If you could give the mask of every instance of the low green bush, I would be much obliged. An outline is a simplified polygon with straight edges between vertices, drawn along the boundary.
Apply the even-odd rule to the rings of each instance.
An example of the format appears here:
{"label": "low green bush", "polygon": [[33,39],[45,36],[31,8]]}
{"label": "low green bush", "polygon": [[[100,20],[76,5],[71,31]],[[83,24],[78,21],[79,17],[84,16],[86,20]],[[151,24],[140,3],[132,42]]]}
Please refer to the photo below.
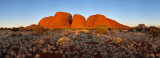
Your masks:
{"label": "low green bush", "polygon": [[152,35],[154,37],[158,37],[156,36],[160,35],[160,29],[154,26],[150,26],[147,31],[147,33]]}
{"label": "low green bush", "polygon": [[38,25],[31,28],[36,32],[40,34],[43,34],[44,33],[46,29],[41,26]]}
{"label": "low green bush", "polygon": [[107,28],[103,25],[97,25],[95,28],[96,32],[99,34],[104,34],[108,33],[108,28]]}

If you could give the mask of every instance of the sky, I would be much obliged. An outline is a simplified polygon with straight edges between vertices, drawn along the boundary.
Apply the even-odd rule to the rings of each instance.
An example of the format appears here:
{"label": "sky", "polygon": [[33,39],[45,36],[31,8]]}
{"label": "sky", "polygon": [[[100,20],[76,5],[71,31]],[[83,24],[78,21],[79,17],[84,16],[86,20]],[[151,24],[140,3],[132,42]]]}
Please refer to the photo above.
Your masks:
{"label": "sky", "polygon": [[120,23],[126,25],[133,27],[133,26],[137,26],[138,24],[142,24],[142,23],[148,26],[160,26],[160,0],[0,0],[0,27],[11,27],[28,26],[32,24],[38,24],[38,23],[42,18],[50,16],[54,16],[55,13],[60,11],[65,12],[71,13],[72,15],[77,14],[83,15],[86,19],[91,15],[97,14],[101,14],[106,16],[108,18],[115,20]]}

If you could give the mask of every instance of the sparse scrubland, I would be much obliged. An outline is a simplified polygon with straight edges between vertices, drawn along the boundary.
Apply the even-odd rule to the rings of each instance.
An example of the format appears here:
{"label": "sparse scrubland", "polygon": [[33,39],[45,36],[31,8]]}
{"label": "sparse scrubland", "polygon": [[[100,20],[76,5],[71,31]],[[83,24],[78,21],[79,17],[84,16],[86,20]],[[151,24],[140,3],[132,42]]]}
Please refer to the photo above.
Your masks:
{"label": "sparse scrubland", "polygon": [[35,26],[32,28],[22,28],[24,29],[16,28],[6,29],[5,31],[5,28],[0,28],[0,58],[160,58],[160,29],[152,26],[153,27],[141,27],[144,25],[139,25],[139,27],[132,28],[128,29],[122,28],[107,28],[101,25],[96,26],[98,27],[92,28],[66,28],[68,29],[58,28],[46,29],[40,26]]}

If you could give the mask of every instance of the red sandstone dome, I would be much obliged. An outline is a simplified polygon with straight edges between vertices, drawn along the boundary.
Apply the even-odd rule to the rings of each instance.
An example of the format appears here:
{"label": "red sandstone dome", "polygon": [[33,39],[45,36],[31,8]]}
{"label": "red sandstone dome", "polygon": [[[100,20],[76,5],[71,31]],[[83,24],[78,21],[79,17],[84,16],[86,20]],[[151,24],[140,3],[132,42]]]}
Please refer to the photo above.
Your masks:
{"label": "red sandstone dome", "polygon": [[124,28],[128,28],[128,26],[123,25],[115,21],[105,17],[106,16],[99,14],[95,14],[97,15],[93,15],[89,17],[88,16],[87,22],[87,26],[90,27],[94,27],[98,25],[105,25],[107,27],[117,27]]}
{"label": "red sandstone dome", "polygon": [[108,21],[108,17],[107,19],[104,15],[98,14],[90,16],[89,16],[87,20],[87,26],[90,27],[94,27],[98,25],[105,25],[107,27],[112,27],[112,26],[109,20]]}
{"label": "red sandstone dome", "polygon": [[93,15],[89,17],[88,18],[86,22],[85,16],[84,18],[82,15],[75,14],[73,17],[73,22],[72,19],[72,15],[70,13],[62,12],[58,12],[54,15],[56,16],[52,16],[46,17],[44,18],[39,21],[38,25],[43,26],[45,28],[81,28],[90,27],[94,27],[98,25],[105,25],[107,27],[117,27],[124,28],[128,28],[130,27],[121,24],[111,19],[107,18],[103,15],[99,14]]}
{"label": "red sandstone dome", "polygon": [[86,26],[86,21],[85,17],[81,15],[76,14],[73,16],[73,20],[72,23],[71,28],[85,28]]}
{"label": "red sandstone dome", "polygon": [[72,15],[70,13],[62,12],[57,12],[53,18],[53,16],[47,17],[46,17],[41,20],[39,20],[41,21],[37,24],[46,28],[70,28],[72,23]]}
{"label": "red sandstone dome", "polygon": [[41,21],[37,24],[43,26],[45,28],[52,28],[53,27],[53,23],[54,17],[52,16],[48,16],[50,17],[46,17],[40,20]]}

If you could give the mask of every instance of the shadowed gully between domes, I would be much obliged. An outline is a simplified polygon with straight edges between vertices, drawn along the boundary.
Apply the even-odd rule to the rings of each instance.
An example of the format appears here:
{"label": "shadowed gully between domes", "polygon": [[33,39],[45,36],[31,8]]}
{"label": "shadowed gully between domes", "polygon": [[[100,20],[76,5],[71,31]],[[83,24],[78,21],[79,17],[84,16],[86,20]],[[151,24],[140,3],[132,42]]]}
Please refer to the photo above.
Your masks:
{"label": "shadowed gully between domes", "polygon": [[44,27],[45,28],[80,28],[93,27],[93,28],[98,25],[103,25],[107,27],[113,27],[124,28],[128,28],[130,27],[121,24],[111,19],[107,18],[103,15],[99,14],[89,16],[87,19],[87,22],[84,16],[77,14],[74,15],[72,19],[72,15],[70,13],[64,12],[58,12],[53,16],[46,17],[40,20],[38,24],[39,25]]}

